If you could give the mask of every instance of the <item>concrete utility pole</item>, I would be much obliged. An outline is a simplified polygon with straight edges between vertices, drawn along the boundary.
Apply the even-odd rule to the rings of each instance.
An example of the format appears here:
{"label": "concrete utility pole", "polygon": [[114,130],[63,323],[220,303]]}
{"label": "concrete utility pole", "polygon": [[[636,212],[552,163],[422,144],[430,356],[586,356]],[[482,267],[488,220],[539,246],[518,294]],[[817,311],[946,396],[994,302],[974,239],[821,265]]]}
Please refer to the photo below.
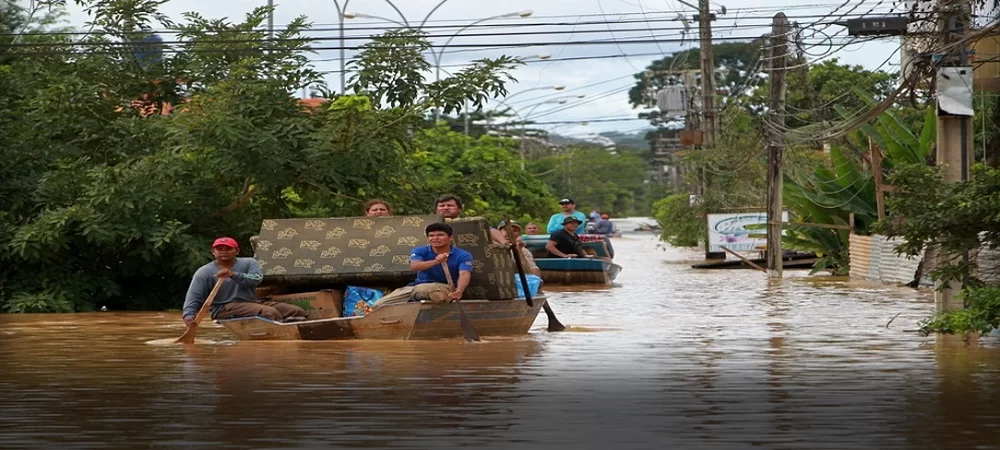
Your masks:
{"label": "concrete utility pole", "polygon": [[[936,165],[946,167],[944,177],[947,182],[963,182],[969,180],[970,162],[973,158],[973,116],[950,114],[937,106]],[[971,7],[969,0],[939,0],[938,30],[942,45],[951,44],[961,39],[969,30]],[[942,288],[942,282],[936,282],[935,301],[937,311],[960,310],[964,308],[963,300],[956,298],[962,287],[962,283],[951,280],[947,288]],[[941,56],[947,61],[938,71],[938,80],[946,75],[942,72],[959,67],[959,74],[966,68],[971,79],[972,68],[969,64],[967,52],[963,44]],[[938,265],[947,264],[958,259],[968,260],[969,254],[957,255],[938,252]],[[941,96],[941,90],[939,85],[937,95]]]}
{"label": "concrete utility pole", "polygon": [[716,88],[714,78],[714,61],[711,24],[712,17],[708,0],[699,0],[699,22],[702,83],[702,108],[703,118],[701,124],[703,132],[703,139],[702,146],[710,148],[715,146],[717,123],[717,118],[715,107]]}
{"label": "concrete utility pole", "polygon": [[769,120],[771,127],[768,136],[767,194],[768,199],[767,222],[767,270],[769,278],[782,278],[783,263],[781,242],[782,234],[782,178],[783,137],[780,128],[784,123],[786,85],[785,74],[788,50],[788,36],[790,32],[790,25],[784,13],[779,13],[774,16],[772,28],[769,77],[770,85]]}

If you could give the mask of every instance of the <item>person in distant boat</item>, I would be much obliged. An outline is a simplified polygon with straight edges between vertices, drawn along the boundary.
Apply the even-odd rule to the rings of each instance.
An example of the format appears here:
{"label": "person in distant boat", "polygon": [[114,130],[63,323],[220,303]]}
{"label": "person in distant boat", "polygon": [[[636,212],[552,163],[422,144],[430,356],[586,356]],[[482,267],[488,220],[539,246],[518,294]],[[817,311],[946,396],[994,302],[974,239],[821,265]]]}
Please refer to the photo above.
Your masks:
{"label": "person in distant boat", "polygon": [[[435,214],[446,219],[457,219],[461,217],[463,208],[461,199],[457,196],[450,194],[446,194],[439,197],[435,200]],[[506,244],[506,238],[502,232],[494,228],[489,229],[491,240],[497,243]]]}
{"label": "person in distant boat", "polygon": [[614,232],[614,227],[613,223],[609,219],[609,214],[601,214],[595,225],[595,233],[600,234],[610,234]]}
{"label": "person in distant boat", "polygon": [[594,208],[592,212],[589,215],[589,219],[594,222],[597,222],[598,220],[601,216],[600,209],[598,208]]}
{"label": "person in distant boat", "polygon": [[254,258],[238,257],[239,247],[235,239],[228,237],[220,237],[213,242],[212,251],[215,260],[201,267],[195,272],[185,298],[182,315],[185,324],[189,327],[195,326],[195,316],[213,289],[217,278],[225,280],[214,298],[211,308],[211,318],[218,319],[260,316],[277,322],[303,320],[307,315],[306,311],[297,306],[281,302],[261,302],[256,299],[255,290],[263,278],[260,265]]}
{"label": "person in distant boat", "polygon": [[545,247],[548,252],[550,258],[573,258],[578,257],[585,258],[590,256],[585,252],[576,231],[583,221],[573,215],[563,218],[563,224],[562,228],[551,233]]}
{"label": "person in distant boat", "polygon": [[571,198],[562,198],[559,202],[562,212],[552,215],[547,225],[547,232],[551,234],[564,228],[564,219],[571,216],[576,217],[580,223],[584,223],[587,221],[587,217],[582,213],[576,210],[576,204]]}
{"label": "person in distant boat", "polygon": [[[522,266],[526,271],[537,276],[541,276],[541,271],[535,262],[534,258],[530,250],[526,248],[523,241],[521,239],[521,229],[519,223],[511,219],[510,226],[513,235],[521,258]],[[497,226],[497,229],[505,232],[506,221],[501,221]]]}
{"label": "person in distant boat", "polygon": [[529,222],[525,227],[525,234],[530,235],[537,235],[542,234],[540,227],[536,223],[532,222]]}
{"label": "person in distant boat", "polygon": [[[444,303],[461,299],[464,292],[470,283],[473,266],[473,257],[469,252],[453,246],[453,230],[450,225],[443,223],[432,223],[426,227],[425,231],[429,245],[415,248],[410,255],[410,269],[417,271],[417,278],[406,286],[391,292],[373,304],[373,310],[385,306],[406,303],[411,301],[428,300],[437,303]],[[448,284],[444,271],[441,265],[446,262],[455,285]]]}
{"label": "person in distant boat", "polygon": [[364,215],[368,217],[382,217],[391,216],[392,212],[391,205],[386,201],[379,199],[371,199],[364,206]]}

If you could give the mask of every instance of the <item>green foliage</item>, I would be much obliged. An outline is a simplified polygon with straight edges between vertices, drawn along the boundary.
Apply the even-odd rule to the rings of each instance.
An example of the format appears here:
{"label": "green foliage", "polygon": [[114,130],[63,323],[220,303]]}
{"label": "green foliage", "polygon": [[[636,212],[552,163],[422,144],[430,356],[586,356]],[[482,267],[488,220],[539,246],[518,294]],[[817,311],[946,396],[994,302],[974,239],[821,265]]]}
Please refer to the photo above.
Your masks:
{"label": "green foliage", "polygon": [[546,217],[558,209],[557,200],[549,191],[548,186],[525,171],[520,170],[516,150],[517,142],[509,139],[486,136],[474,138],[452,131],[442,122],[436,127],[418,135],[413,143],[415,151],[409,161],[405,172],[421,174],[421,182],[416,183],[407,195],[409,201],[419,202],[412,206],[417,209],[432,210],[434,198],[445,192],[457,195],[463,199],[463,211],[466,216],[479,215],[487,217],[495,224],[506,214],[510,214],[513,218]]}
{"label": "green foliage", "polygon": [[[784,185],[784,205],[794,215],[794,221],[839,225],[848,225],[850,214],[854,214],[855,233],[869,235],[878,218],[873,173],[858,151],[852,156],[837,145],[830,150],[829,163],[816,165],[810,170],[808,164],[787,169]],[[870,137],[876,145],[886,150],[882,167],[891,169],[902,164],[922,162],[928,158],[935,139],[935,124],[933,110],[925,112],[923,127],[919,136],[912,133],[898,117],[896,111],[890,110],[879,116],[875,122],[864,126],[848,140],[843,143],[846,148],[857,148]],[[842,275],[849,271],[849,231],[843,230],[793,226],[788,228],[782,244],[790,249],[815,252],[820,258],[814,266],[813,271],[828,270]],[[862,96],[870,104],[875,100]]]}
{"label": "green foliage", "polygon": [[[158,10],[163,0],[83,1],[95,27],[72,52],[24,46],[7,51],[0,62],[0,157],[0,195],[0,310],[11,312],[87,311],[105,305],[114,309],[163,309],[179,307],[193,270],[211,259],[207,246],[217,235],[231,235],[246,244],[265,218],[360,215],[361,203],[375,195],[393,201],[399,214],[430,212],[432,197],[451,189],[464,196],[477,213],[541,214],[553,202],[545,187],[515,166],[509,144],[486,140],[471,142],[423,129],[425,109],[436,106],[446,108],[503,94],[511,59],[483,60],[457,77],[430,84],[408,76],[427,63],[419,53],[398,62],[399,54],[363,50],[351,67],[368,77],[351,86],[356,95],[336,97],[327,107],[306,111],[293,95],[300,87],[317,83],[320,75],[307,64],[308,41],[300,37],[308,27],[303,17],[293,21],[272,41],[262,29],[268,10],[258,7],[237,23],[186,14],[186,24],[174,25]],[[115,43],[135,30],[174,28],[186,41],[159,64],[139,67],[130,48]],[[409,79],[410,86],[379,84],[376,80]],[[442,168],[426,172],[421,164],[429,159]],[[169,115],[160,115],[164,103],[174,106]],[[33,36],[24,36],[26,44],[41,42]],[[408,37],[418,49],[427,44]],[[415,100],[402,88],[420,93]]]}
{"label": "green foliage", "polygon": [[677,247],[694,247],[705,237],[707,225],[699,209],[691,205],[688,194],[675,194],[662,199],[656,202],[653,207],[654,217],[662,228],[661,240]]}
{"label": "green foliage", "polygon": [[[653,203],[653,195],[658,195],[656,183],[648,182],[648,163],[635,153],[622,151],[615,154],[596,146],[573,145],[566,147],[560,152],[532,161],[528,169],[540,179],[548,183],[552,192],[560,197],[570,197],[576,201],[578,210],[588,212],[595,207],[615,217],[621,217],[635,214]],[[558,211],[558,206],[553,203],[551,212]]]}
{"label": "green foliage", "polygon": [[920,323],[921,331],[927,334],[932,332],[950,334],[976,333],[982,335],[1000,327],[1000,287],[974,287],[963,290],[964,310],[941,312]]}
{"label": "green foliage", "polygon": [[[880,101],[888,96],[894,89],[895,75],[881,71],[873,71],[865,69],[861,66],[840,64],[838,58],[830,58],[816,64],[810,64],[788,73],[787,78],[786,108],[788,115],[786,119],[786,126],[793,128],[814,124],[821,127],[833,120],[840,118],[841,110],[849,111],[852,115],[868,107],[868,103],[864,97],[855,95],[855,91],[860,88],[872,93],[875,99]],[[756,112],[761,113],[767,108],[770,85],[766,80],[759,89],[755,90],[748,103]]]}
{"label": "green foliage", "polygon": [[[942,252],[953,254],[961,254],[985,247],[996,248],[1000,245],[1000,171],[981,165],[974,166],[970,182],[945,182],[941,169],[917,164],[899,165],[889,181],[897,186],[897,192],[887,199],[887,205],[900,219],[880,222],[876,227],[876,232],[901,239],[895,250],[900,254],[919,257],[928,248],[939,245]],[[973,264],[959,259],[943,264],[931,272],[931,277],[938,280],[965,280],[972,275]]]}

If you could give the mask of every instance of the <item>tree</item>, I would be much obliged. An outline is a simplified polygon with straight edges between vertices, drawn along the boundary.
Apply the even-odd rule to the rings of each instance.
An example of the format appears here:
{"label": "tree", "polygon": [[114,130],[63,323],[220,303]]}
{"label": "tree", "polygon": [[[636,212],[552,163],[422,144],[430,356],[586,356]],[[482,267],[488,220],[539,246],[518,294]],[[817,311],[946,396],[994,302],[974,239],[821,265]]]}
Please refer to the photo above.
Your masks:
{"label": "tree", "polygon": [[[836,57],[815,64],[806,65],[804,61],[798,61],[799,69],[794,69],[788,72],[786,82],[788,87],[786,95],[786,126],[793,128],[842,118],[837,108],[854,115],[871,107],[863,97],[856,94],[858,89],[864,89],[875,101],[881,101],[890,95],[895,87],[896,76],[887,72],[868,70],[859,65],[841,65]],[[759,89],[756,89],[747,104],[756,114],[762,114],[766,110],[771,83],[764,81]]]}
{"label": "tree", "polygon": [[602,147],[582,145],[571,145],[552,155],[533,161],[529,169],[550,185],[553,192],[562,197],[570,197],[574,199],[581,210],[595,208],[618,217],[635,214],[641,208],[647,210],[653,200],[643,194],[648,188],[648,163],[632,152],[619,152],[615,155]]}
{"label": "tree", "polygon": [[[308,26],[303,17],[295,20],[272,41],[262,30],[268,11],[260,7],[236,23],[188,14],[186,24],[174,25],[157,10],[162,0],[83,1],[92,18],[94,31],[79,44],[66,41],[43,52],[31,45],[14,48],[0,67],[0,156],[6,163],[0,166],[0,310],[15,312],[86,311],[103,304],[116,309],[159,309],[179,306],[193,270],[208,261],[207,247],[214,237],[225,234],[247,243],[265,218],[357,215],[365,197],[377,195],[399,200],[401,212],[426,212],[430,207],[420,198],[434,182],[458,186],[463,180],[429,178],[414,166],[421,151],[412,138],[423,134],[424,112],[433,106],[452,111],[467,101],[474,104],[505,93],[510,59],[483,60],[451,78],[428,84],[412,73],[427,62],[408,50],[427,45],[419,36],[394,33],[369,43],[352,61],[354,95],[336,96],[323,108],[308,110],[291,94],[319,80],[303,54],[310,49],[301,35]],[[525,180],[522,172],[508,164],[440,175],[509,181],[499,195],[516,191],[515,200],[526,206],[548,201],[543,190]],[[178,30],[186,41],[157,64],[139,65],[127,40],[158,27]],[[470,154],[468,166],[483,162]]]}

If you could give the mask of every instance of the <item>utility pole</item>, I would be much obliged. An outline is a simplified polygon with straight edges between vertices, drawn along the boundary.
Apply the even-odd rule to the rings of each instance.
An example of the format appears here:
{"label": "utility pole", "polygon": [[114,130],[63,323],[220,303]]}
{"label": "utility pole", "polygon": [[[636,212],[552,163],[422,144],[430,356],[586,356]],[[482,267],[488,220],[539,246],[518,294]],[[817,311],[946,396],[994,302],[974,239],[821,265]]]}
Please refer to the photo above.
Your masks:
{"label": "utility pole", "polygon": [[[971,107],[968,115],[954,114],[954,112],[944,111],[938,102],[937,113],[937,121],[936,162],[939,167],[945,166],[944,179],[948,182],[968,182],[970,162],[973,158],[973,132]],[[938,31],[943,46],[959,41],[969,30],[971,9],[969,0],[939,0]],[[969,65],[965,45],[961,45],[943,55],[944,63],[937,73],[937,96],[942,95],[941,83],[956,77],[968,76],[968,85],[971,86],[971,75],[972,69]],[[957,297],[961,289],[961,283],[953,280],[943,282],[936,282],[935,301],[937,311],[960,310],[964,308],[964,302]],[[960,255],[950,254],[938,251],[939,266],[951,263],[957,259],[968,260],[969,254]],[[948,283],[948,287],[942,287],[943,283]]]}
{"label": "utility pole", "polygon": [[768,120],[771,124],[768,140],[767,193],[768,200],[767,221],[767,270],[769,278],[782,278],[783,263],[781,242],[782,234],[782,188],[783,178],[782,169],[783,137],[780,129],[784,122],[786,86],[785,74],[788,50],[788,36],[790,32],[790,25],[785,14],[780,12],[774,16],[772,28],[769,75],[770,89],[769,116]]}
{"label": "utility pole", "polygon": [[273,38],[274,34],[274,5],[273,0],[268,0],[267,6],[269,9],[267,17],[268,34],[269,38]]}
{"label": "utility pole", "polygon": [[699,23],[702,87],[702,111],[703,115],[701,126],[703,133],[702,147],[712,148],[715,146],[717,122],[715,107],[716,88],[714,78],[714,61],[711,26],[712,16],[708,0],[699,0]]}

